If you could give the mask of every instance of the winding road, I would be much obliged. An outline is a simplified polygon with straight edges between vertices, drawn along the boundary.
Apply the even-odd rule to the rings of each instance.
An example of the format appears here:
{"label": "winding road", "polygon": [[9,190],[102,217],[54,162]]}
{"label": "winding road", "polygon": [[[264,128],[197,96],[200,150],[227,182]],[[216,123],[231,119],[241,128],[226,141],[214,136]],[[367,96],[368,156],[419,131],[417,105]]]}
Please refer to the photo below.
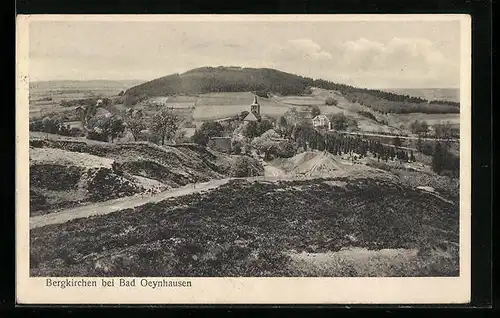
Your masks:
{"label": "winding road", "polygon": [[120,198],[67,209],[52,213],[30,217],[30,229],[41,227],[48,225],[64,223],[73,219],[84,218],[97,215],[103,215],[126,209],[133,208],[144,205],[148,203],[156,203],[170,198],[188,195],[214,189],[228,182],[231,179],[216,179],[203,183],[191,184],[152,195],[138,195]]}

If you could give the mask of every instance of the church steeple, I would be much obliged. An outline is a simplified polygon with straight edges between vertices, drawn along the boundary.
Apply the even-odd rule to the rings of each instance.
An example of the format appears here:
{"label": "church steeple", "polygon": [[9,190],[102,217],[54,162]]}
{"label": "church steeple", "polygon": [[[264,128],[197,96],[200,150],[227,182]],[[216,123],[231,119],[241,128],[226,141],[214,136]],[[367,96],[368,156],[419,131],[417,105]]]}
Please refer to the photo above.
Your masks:
{"label": "church steeple", "polygon": [[252,104],[253,105],[258,105],[257,98],[256,94],[255,96],[254,94],[254,100]]}
{"label": "church steeple", "polygon": [[252,104],[251,105],[251,112],[255,114],[260,115],[260,106],[257,100],[257,96],[255,94],[254,96],[254,100]]}

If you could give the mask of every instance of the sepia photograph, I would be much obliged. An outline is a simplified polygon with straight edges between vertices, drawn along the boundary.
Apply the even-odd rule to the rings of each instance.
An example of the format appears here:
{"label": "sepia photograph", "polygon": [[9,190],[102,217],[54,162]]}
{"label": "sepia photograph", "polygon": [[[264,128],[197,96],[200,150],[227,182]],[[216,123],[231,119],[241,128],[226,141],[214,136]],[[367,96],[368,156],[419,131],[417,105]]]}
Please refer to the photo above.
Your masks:
{"label": "sepia photograph", "polygon": [[[37,279],[39,288],[54,290],[109,288],[161,290],[177,288],[178,298],[201,284],[196,279],[259,278],[260,284],[280,278],[293,288],[294,279],[352,278],[409,279],[416,284],[432,277],[434,286],[446,288],[448,278],[465,285],[461,295],[468,295],[470,198],[466,198],[470,180],[470,82],[470,20],[462,15],[406,15],[402,16],[322,15],[316,18],[300,16],[139,16],[34,16],[18,21],[18,104],[18,145],[18,195],[24,195],[17,212],[18,237],[18,265],[25,280]],[[233,287],[242,290],[253,284],[243,279],[244,285]],[[407,283],[396,283],[400,293]]]}

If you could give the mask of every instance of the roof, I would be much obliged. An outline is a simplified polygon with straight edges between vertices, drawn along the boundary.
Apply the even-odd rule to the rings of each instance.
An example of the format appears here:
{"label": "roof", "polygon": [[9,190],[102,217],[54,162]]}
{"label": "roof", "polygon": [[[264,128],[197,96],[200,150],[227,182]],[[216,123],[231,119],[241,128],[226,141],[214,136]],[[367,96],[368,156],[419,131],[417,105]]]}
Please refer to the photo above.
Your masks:
{"label": "roof", "polygon": [[247,121],[258,121],[258,119],[254,113],[251,112],[242,120]]}
{"label": "roof", "polygon": [[329,120],[327,116],[322,114],[320,115],[318,115],[313,118],[313,120]]}

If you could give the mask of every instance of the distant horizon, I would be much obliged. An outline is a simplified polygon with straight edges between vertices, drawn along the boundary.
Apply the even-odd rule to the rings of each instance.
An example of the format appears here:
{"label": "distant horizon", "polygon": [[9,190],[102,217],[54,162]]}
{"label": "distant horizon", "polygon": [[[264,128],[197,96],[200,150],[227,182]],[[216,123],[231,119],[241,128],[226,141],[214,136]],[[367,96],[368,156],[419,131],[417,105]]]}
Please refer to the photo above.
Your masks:
{"label": "distant horizon", "polygon": [[[105,82],[133,82],[144,83],[155,79],[157,78],[144,80],[140,79],[87,79],[83,80],[79,79],[69,79],[39,80],[29,81],[29,83],[38,83],[61,82],[100,82],[98,81]],[[430,87],[432,86],[424,87],[365,87],[361,86],[351,85],[357,88],[369,89],[378,90],[387,90],[391,89],[398,90],[411,90],[416,89],[414,90],[425,89],[449,89],[458,90],[461,88],[456,86],[452,87]],[[340,83],[334,82],[341,85],[346,83]]]}
{"label": "distant horizon", "polygon": [[[150,78],[146,79],[116,79],[106,78],[84,79],[58,79],[36,80],[30,80],[29,83],[38,83],[61,82],[124,82],[132,82],[143,83],[157,79],[166,76],[172,75],[177,73],[182,74],[198,68],[211,67],[215,68],[220,67],[224,67],[255,68],[248,66],[237,66],[233,65],[229,66],[224,66],[220,65],[216,66],[209,66],[207,65],[186,70],[182,72],[177,72],[169,73],[159,77]],[[453,86],[433,86],[411,87],[375,87],[377,86],[369,87],[349,84],[342,82],[335,81],[324,78],[313,78],[318,79],[330,81],[339,84],[349,85],[358,88],[380,90],[401,90],[424,89],[453,89],[457,90],[461,87]],[[294,73],[289,71],[278,69],[274,69],[276,70],[282,72],[296,75],[306,77],[310,76]],[[261,67],[266,68],[273,69],[269,67]]]}

